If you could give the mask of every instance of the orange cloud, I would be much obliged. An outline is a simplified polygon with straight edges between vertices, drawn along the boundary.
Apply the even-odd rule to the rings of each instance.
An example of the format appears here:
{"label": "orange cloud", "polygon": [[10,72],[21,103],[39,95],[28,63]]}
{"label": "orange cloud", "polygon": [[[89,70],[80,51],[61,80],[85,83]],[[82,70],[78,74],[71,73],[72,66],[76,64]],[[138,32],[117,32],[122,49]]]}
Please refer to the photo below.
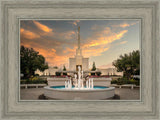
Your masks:
{"label": "orange cloud", "polygon": [[75,45],[75,47],[71,49],[72,48],[67,47],[63,52],[64,53],[70,53],[69,57],[70,56],[76,55],[75,54],[77,47]]}
{"label": "orange cloud", "polygon": [[31,44],[26,44],[21,42],[21,46],[28,47],[26,48],[31,48],[32,47]]}
{"label": "orange cloud", "polygon": [[20,30],[20,33],[24,32],[24,29],[22,27]]}
{"label": "orange cloud", "polygon": [[[26,37],[24,38],[32,39],[32,41],[30,40],[28,41],[26,40],[21,43],[21,45],[23,45],[26,47],[33,48],[45,57],[46,61],[49,65],[50,66],[62,66],[63,64],[67,65],[69,57],[73,57],[76,53],[76,50],[77,46],[74,46],[74,44],[70,46],[66,46],[71,42],[69,40],[74,38],[76,34],[76,32],[75,31],[59,32],[54,31],[54,34],[57,36],[54,38],[46,39],[48,36],[52,36],[53,38],[52,29],[36,21],[33,21],[36,26],[41,30],[44,31],[41,35],[43,37],[41,37],[37,34],[33,32],[26,30],[22,28],[20,29],[21,35],[22,36]],[[108,50],[110,46],[107,46],[111,43],[122,38],[128,31],[127,30],[123,30],[117,33],[115,33],[108,27],[107,26],[104,30],[96,31],[94,31],[94,33],[86,39],[85,38],[86,43],[82,44],[82,53],[84,57],[97,56],[103,55],[102,54],[102,53]],[[58,50],[61,50],[56,46],[58,46],[64,45],[65,47],[66,48],[62,48],[61,53],[60,55]],[[81,22],[77,20],[78,21],[73,21],[76,23],[73,25],[77,25],[78,22]],[[56,43],[55,49],[50,47],[55,44]],[[36,41],[40,40],[41,38],[41,43],[39,43]],[[126,42],[122,41],[124,42],[120,44],[125,44]],[[68,44],[66,41],[64,40],[68,40]],[[45,38],[46,34],[47,36],[46,38]],[[34,39],[36,38],[40,38],[38,39]],[[63,43],[66,42],[67,44]],[[46,40],[45,42],[44,39]]]}
{"label": "orange cloud", "polygon": [[[111,33],[111,35],[107,36],[105,36],[102,34],[107,32],[103,31],[101,35],[97,38],[95,38],[97,39],[90,42],[83,46],[85,47],[89,47],[102,45],[106,45],[116,40],[121,39],[124,35],[124,34],[128,32],[128,30],[122,30],[124,31],[120,31],[119,33]],[[92,39],[94,38],[89,38]]]}
{"label": "orange cloud", "polygon": [[112,25],[112,27],[119,27],[123,28],[131,26],[137,24],[137,22],[133,23],[130,24],[126,23],[125,23],[117,25]]}
{"label": "orange cloud", "polygon": [[20,30],[20,36],[22,36],[28,39],[33,39],[41,37],[35,33],[32,32],[24,29],[22,27]]}
{"label": "orange cloud", "polygon": [[50,49],[53,50],[51,51],[55,53],[57,51],[54,49]]}
{"label": "orange cloud", "polygon": [[[68,58],[74,55],[75,55],[74,50],[70,49],[71,48],[66,48],[66,50],[64,49],[63,48],[62,53],[65,53],[65,55],[58,55],[56,52],[58,51],[54,48],[47,48],[47,50],[45,45],[43,48],[43,44],[40,44],[34,41],[34,39],[39,38],[41,39],[41,37],[35,33],[32,32],[24,29],[22,28],[20,29],[21,37],[21,45],[22,45],[28,48],[34,48],[35,51],[39,52],[39,54],[43,55],[45,57],[46,61],[49,65],[50,66],[64,66],[61,64],[66,64],[67,66],[68,62]],[[56,33],[57,37],[59,38],[68,39],[72,39],[72,38],[75,33],[74,31],[66,31],[68,32],[60,33]],[[62,44],[57,43],[56,42],[57,41],[48,40],[44,43],[50,44],[54,44],[56,43],[58,46],[58,44],[60,45]],[[41,34],[41,36],[49,35],[48,34],[48,33],[46,34]],[[26,40],[28,39],[32,39],[30,41]],[[76,49],[75,47],[74,49]]]}
{"label": "orange cloud", "polygon": [[81,20],[76,20],[73,22],[70,23],[74,25],[76,26],[77,26],[77,25],[80,21]]}
{"label": "orange cloud", "polygon": [[59,66],[63,64],[67,64],[68,62],[68,57],[66,56],[61,56],[56,54],[56,50],[54,49],[46,49],[38,48],[34,48],[35,50],[39,52],[39,54],[40,54],[45,57],[46,61],[49,65],[50,66]]}
{"label": "orange cloud", "polygon": [[[56,32],[55,30],[54,35],[59,38],[66,40],[64,39],[68,39],[67,40],[75,38],[76,32],[71,30],[70,31],[64,32]],[[53,34],[52,34],[49,36],[53,36]],[[47,35],[50,35],[48,34],[47,32]],[[42,34],[45,35],[46,35],[46,34]]]}
{"label": "orange cloud", "polygon": [[131,25],[127,24],[120,24],[120,27],[125,28],[125,27],[129,27]]}
{"label": "orange cloud", "polygon": [[83,51],[82,51],[84,56],[86,57],[95,56],[100,56],[102,53],[103,52],[108,50],[110,48],[108,47],[109,48],[99,47],[97,48],[83,49]]}
{"label": "orange cloud", "polygon": [[128,32],[128,30],[123,30],[117,33],[112,32],[110,29],[110,28],[107,27],[102,31],[94,34],[89,38],[86,40],[90,42],[84,44],[82,47],[83,49],[82,48],[83,52],[82,50],[84,56],[88,57],[93,56],[98,56],[103,55],[101,54],[109,49],[109,45],[107,48],[106,46],[111,43],[122,38],[124,35],[124,34]]}
{"label": "orange cloud", "polygon": [[129,41],[124,41],[120,42],[120,44],[124,44],[128,42]]}
{"label": "orange cloud", "polygon": [[36,21],[33,21],[36,26],[41,30],[45,32],[52,32],[52,29],[48,27],[47,26],[40,23]]}
{"label": "orange cloud", "polygon": [[61,34],[65,39],[72,39],[75,34],[75,32],[73,31],[69,31]]}

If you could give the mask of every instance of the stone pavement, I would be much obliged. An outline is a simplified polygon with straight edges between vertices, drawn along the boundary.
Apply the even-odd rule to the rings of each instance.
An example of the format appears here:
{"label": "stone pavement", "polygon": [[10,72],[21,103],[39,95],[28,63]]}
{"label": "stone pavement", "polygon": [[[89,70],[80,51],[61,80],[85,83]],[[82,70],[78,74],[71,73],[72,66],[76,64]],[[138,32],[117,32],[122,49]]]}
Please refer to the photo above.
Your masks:
{"label": "stone pavement", "polygon": [[[120,96],[120,100],[139,100],[140,98],[140,90],[138,89],[122,88],[116,88],[115,90],[115,94],[118,96]],[[21,89],[20,92],[20,96],[21,100],[38,100],[38,97],[44,93],[44,88],[30,88],[28,89]]]}

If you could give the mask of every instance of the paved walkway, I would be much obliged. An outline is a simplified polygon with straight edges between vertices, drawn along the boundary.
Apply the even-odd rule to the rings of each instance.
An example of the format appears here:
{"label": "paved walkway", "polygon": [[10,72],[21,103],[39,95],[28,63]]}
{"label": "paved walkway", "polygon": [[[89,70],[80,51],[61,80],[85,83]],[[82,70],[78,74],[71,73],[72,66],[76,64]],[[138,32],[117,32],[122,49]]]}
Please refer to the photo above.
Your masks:
{"label": "paved walkway", "polygon": [[[116,93],[119,97],[120,95],[120,100],[139,100],[140,98],[140,90],[138,89],[120,88],[122,89],[118,88],[116,88],[115,91],[115,95]],[[21,100],[38,100],[38,97],[44,93],[44,88],[30,88],[28,89],[21,89],[20,92],[20,96]]]}

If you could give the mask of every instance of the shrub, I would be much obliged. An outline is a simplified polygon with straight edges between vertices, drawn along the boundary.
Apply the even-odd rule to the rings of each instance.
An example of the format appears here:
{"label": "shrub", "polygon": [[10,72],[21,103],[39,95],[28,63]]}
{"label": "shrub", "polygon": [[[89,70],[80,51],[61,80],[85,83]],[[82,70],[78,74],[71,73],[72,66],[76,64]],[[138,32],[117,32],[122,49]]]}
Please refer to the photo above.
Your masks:
{"label": "shrub", "polygon": [[101,72],[97,72],[97,74],[96,72],[97,76],[101,76]]}
{"label": "shrub", "polygon": [[130,79],[130,82],[133,84],[135,84],[136,80],[132,79]]}
{"label": "shrub", "polygon": [[21,80],[20,83],[23,84],[47,84],[47,80],[45,80],[40,78],[36,79],[38,78],[34,79],[36,78],[29,78],[31,79]]}
{"label": "shrub", "polygon": [[20,83],[22,84],[26,84],[26,80],[21,80]]}
{"label": "shrub", "polygon": [[61,72],[56,72],[56,76],[61,76]]}
{"label": "shrub", "polygon": [[118,85],[127,84],[131,84],[131,82],[125,77],[121,77],[123,78],[118,78],[117,83]]}
{"label": "shrub", "polygon": [[140,79],[135,79],[134,77],[133,81],[134,79],[134,84],[138,86],[140,85]]}
{"label": "shrub", "polygon": [[[118,78],[117,83],[118,85],[127,84],[132,84],[139,85],[139,80],[131,79],[129,80],[125,77],[121,77],[123,78]],[[113,82],[111,81],[112,84],[116,84],[116,82],[114,80]]]}
{"label": "shrub", "polygon": [[123,77],[122,80],[123,80],[123,84],[132,84],[132,82],[125,77]]}
{"label": "shrub", "polygon": [[118,78],[117,83],[117,85],[121,85],[125,83],[124,82],[122,78]]}
{"label": "shrub", "polygon": [[35,74],[34,76],[39,76],[39,74]]}
{"label": "shrub", "polygon": [[63,73],[63,75],[67,75],[67,73]]}
{"label": "shrub", "polygon": [[95,76],[95,73],[91,73],[91,76]]}
{"label": "shrub", "polygon": [[33,81],[34,80],[38,80],[39,79],[36,75],[35,77],[31,77],[28,79]]}
{"label": "shrub", "polygon": [[111,84],[117,84],[117,80],[113,80],[112,79]]}

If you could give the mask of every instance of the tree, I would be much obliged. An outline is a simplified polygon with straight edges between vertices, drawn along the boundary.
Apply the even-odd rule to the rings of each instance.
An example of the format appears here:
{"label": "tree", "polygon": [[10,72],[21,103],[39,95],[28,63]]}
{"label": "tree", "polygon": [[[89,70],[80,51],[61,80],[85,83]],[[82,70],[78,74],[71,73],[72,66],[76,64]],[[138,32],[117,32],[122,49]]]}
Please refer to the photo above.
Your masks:
{"label": "tree", "polygon": [[30,78],[33,74],[34,76],[34,72],[38,69],[41,71],[45,71],[43,70],[48,69],[48,64],[45,63],[45,58],[41,55],[38,54],[40,53],[36,51],[32,48],[27,48],[23,46],[21,46],[20,56],[21,58],[20,66],[21,68],[21,73],[25,74],[24,75],[24,78]]}
{"label": "tree", "polygon": [[[92,67],[91,71],[95,71],[96,70],[96,66],[94,61]],[[91,75],[95,75],[95,73],[91,73]]]}
{"label": "tree", "polygon": [[66,70],[65,64],[63,67],[63,71],[67,71]]}
{"label": "tree", "polygon": [[92,67],[91,71],[95,71],[96,70],[96,66],[94,61]]}
{"label": "tree", "polygon": [[[63,69],[63,71],[66,71],[66,68],[64,64]],[[67,73],[63,73],[63,75],[67,75]]]}
{"label": "tree", "polygon": [[139,75],[140,73],[140,54],[139,50],[135,50],[137,51],[130,52],[129,54],[120,55],[120,57],[116,60],[113,62],[113,66],[114,66],[116,67],[118,72],[122,72],[124,73],[124,77],[127,77],[129,80],[131,77],[131,75],[136,75],[134,74]]}
{"label": "tree", "polygon": [[55,66],[52,68],[59,69],[57,68],[59,67]]}

